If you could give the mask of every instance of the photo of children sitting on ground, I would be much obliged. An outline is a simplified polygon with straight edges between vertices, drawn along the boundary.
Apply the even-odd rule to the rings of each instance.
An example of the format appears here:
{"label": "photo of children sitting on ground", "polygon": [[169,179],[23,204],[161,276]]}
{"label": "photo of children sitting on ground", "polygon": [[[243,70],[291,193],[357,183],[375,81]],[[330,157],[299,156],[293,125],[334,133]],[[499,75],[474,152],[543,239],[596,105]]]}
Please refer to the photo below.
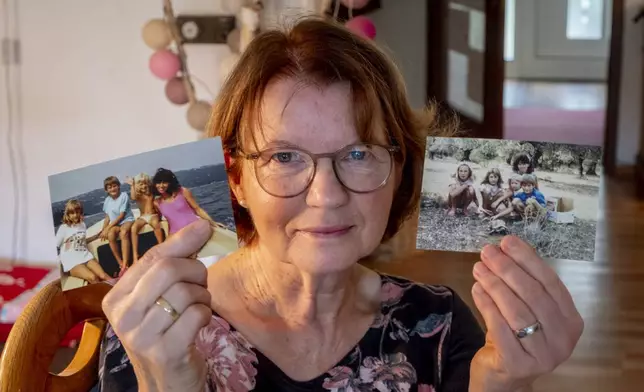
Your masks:
{"label": "photo of children sitting on ground", "polygon": [[212,138],[113,160],[50,176],[49,184],[57,252],[60,265],[63,291],[120,277],[152,247],[163,242],[189,224],[200,219],[208,220],[213,228],[213,235],[196,256],[207,266],[235,250],[238,246],[229,188],[220,138]]}
{"label": "photo of children sitting on ground", "polygon": [[544,258],[594,261],[596,231],[599,203],[599,186],[601,179],[602,147],[540,142],[461,138],[431,138],[427,139],[417,241],[417,249],[477,252],[486,244],[498,244],[505,234],[517,235],[532,244],[540,255]]}

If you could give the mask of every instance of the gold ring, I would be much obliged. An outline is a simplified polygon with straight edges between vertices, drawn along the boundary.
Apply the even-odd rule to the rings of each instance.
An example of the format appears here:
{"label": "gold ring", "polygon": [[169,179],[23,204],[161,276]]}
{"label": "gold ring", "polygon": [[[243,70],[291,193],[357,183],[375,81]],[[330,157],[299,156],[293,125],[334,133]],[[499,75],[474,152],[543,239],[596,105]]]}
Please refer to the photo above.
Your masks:
{"label": "gold ring", "polygon": [[180,316],[180,315],[172,306],[166,299],[161,296],[155,301],[156,305],[160,306],[164,311],[170,315],[173,321],[175,323]]}

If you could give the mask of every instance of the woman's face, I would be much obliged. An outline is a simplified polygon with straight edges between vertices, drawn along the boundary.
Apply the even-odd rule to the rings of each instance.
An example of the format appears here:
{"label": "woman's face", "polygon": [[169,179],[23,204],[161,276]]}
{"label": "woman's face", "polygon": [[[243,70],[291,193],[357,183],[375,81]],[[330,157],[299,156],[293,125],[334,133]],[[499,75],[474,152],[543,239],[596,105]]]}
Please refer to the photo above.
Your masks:
{"label": "woman's face", "polygon": [[469,176],[469,168],[466,166],[462,166],[458,168],[458,175],[460,180],[463,181],[467,180]]}
{"label": "woman's face", "polygon": [[163,195],[167,192],[168,186],[169,184],[166,182],[159,182],[155,184],[155,186],[159,194]]}
{"label": "woman's face", "polygon": [[498,183],[499,178],[497,174],[492,173],[488,175],[488,180],[491,185],[497,185]]}
{"label": "woman's face", "polygon": [[[289,198],[281,198],[269,195],[260,186],[254,171],[254,160],[244,160],[243,165],[241,183],[233,188],[239,201],[244,199],[259,235],[259,247],[278,260],[293,264],[302,270],[312,274],[322,274],[344,270],[350,267],[361,258],[369,255],[380,243],[386,227],[398,177],[398,168],[394,169],[386,185],[374,192],[363,194],[352,193],[344,188],[335,176],[331,160],[324,158],[318,161],[317,171],[311,184],[302,194]],[[287,144],[316,154],[334,152],[350,144],[360,142],[354,125],[350,89],[347,84],[335,84],[325,87],[302,85],[291,79],[281,79],[270,83],[263,97],[261,117],[263,132],[256,132],[258,151]],[[247,141],[245,150],[256,151],[252,141]],[[386,144],[385,132],[381,130],[379,143]]]}
{"label": "woman's face", "polygon": [[519,163],[518,166],[519,172],[522,174],[526,174],[529,167],[529,164],[527,163]]}

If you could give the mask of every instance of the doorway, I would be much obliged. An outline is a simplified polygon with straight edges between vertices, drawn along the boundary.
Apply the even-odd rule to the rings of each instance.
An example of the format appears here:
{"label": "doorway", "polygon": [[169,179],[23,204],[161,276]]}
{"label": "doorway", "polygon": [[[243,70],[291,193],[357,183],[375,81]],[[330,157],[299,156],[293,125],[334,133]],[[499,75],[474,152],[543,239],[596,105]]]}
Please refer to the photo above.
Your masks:
{"label": "doorway", "polygon": [[506,0],[505,17],[505,46],[504,50],[505,72],[503,105],[504,109],[504,139],[546,141],[600,146],[604,144],[605,136],[607,89],[611,36],[613,0]]}

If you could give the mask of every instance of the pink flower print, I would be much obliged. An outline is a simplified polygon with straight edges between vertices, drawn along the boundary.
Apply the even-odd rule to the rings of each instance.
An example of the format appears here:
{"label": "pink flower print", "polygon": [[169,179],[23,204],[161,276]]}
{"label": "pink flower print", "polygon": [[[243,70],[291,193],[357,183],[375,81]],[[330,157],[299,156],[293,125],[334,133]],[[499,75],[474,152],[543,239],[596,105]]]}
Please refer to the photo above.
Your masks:
{"label": "pink flower print", "polygon": [[390,306],[395,304],[399,302],[403,295],[405,291],[405,289],[399,285],[391,282],[387,282],[382,285],[381,290],[381,300],[382,304],[386,306]]}
{"label": "pink flower print", "polygon": [[408,362],[405,355],[401,353],[394,353],[396,354],[384,355],[382,358],[370,357],[365,358],[359,372],[361,382],[371,384],[372,388],[378,391],[385,392],[393,391],[396,392],[408,392],[413,384],[417,381],[417,377],[416,372],[412,365]]}
{"label": "pink flower print", "polygon": [[424,384],[419,384],[418,388],[418,392],[436,392],[434,387],[432,385]]}
{"label": "pink flower print", "polygon": [[231,330],[230,325],[222,318],[213,316],[209,325],[205,327],[199,332],[196,342],[196,346],[206,359],[209,377],[215,386],[218,392],[248,392],[255,388],[255,378],[257,371],[253,365],[258,362],[257,357],[248,341],[239,333]]}

